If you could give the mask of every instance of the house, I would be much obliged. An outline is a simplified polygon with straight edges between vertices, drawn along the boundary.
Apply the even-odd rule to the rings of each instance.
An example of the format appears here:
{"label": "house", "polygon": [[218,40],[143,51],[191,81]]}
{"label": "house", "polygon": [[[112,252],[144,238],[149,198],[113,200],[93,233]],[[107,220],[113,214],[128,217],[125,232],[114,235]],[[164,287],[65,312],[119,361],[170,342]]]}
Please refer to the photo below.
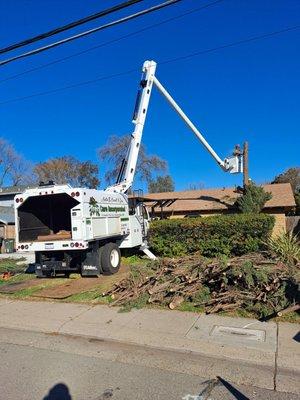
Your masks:
{"label": "house", "polygon": [[0,206],[10,207],[14,205],[14,196],[23,192],[27,187],[28,186],[10,186],[12,187],[8,187],[0,188]]}
{"label": "house", "polygon": [[14,204],[14,196],[23,192],[28,186],[13,186],[11,187],[0,188],[0,249],[4,239],[15,239],[15,227]]}
{"label": "house", "polygon": [[[145,197],[146,205],[152,216],[162,218],[180,218],[196,216],[203,216],[236,213],[237,209],[235,203],[238,197],[242,195],[242,190],[235,188],[224,188],[222,189],[207,189],[147,194]],[[278,232],[282,230],[286,231],[286,215],[292,213],[296,205],[292,189],[290,183],[275,184],[263,185],[264,190],[271,193],[272,197],[265,205],[263,212],[274,215],[276,220],[274,229],[274,233]]]}
{"label": "house", "polygon": [[0,206],[0,239],[11,239],[15,237],[15,222],[14,207],[6,207]]}

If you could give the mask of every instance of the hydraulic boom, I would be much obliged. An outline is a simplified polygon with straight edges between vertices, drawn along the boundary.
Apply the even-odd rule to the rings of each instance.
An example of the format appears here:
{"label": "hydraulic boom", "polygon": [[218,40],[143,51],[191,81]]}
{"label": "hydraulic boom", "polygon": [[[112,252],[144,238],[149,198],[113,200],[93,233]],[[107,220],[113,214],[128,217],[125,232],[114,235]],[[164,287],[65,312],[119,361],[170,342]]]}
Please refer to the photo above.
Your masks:
{"label": "hydraulic boom", "polygon": [[167,100],[173,108],[179,115],[193,132],[222,169],[223,171],[233,173],[243,173],[243,157],[237,146],[233,155],[222,160],[206,140],[204,137],[164,87],[155,76],[156,66],[156,62],[152,61],[145,61],[143,65],[142,76],[138,93],[132,122],[135,126],[134,132],[132,133],[130,145],[127,157],[122,167],[118,182],[114,185],[110,186],[105,190],[122,193],[126,193],[133,183],[143,131],[153,84],[156,86],[159,91]]}

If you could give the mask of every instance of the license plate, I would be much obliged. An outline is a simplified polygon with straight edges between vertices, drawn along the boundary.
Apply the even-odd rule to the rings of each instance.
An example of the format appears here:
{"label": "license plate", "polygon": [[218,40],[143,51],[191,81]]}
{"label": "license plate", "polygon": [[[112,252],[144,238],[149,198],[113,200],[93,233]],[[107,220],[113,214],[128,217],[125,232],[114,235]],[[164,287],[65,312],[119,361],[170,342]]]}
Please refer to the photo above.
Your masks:
{"label": "license plate", "polygon": [[45,246],[46,251],[47,250],[54,249],[54,244],[52,243],[46,243]]}

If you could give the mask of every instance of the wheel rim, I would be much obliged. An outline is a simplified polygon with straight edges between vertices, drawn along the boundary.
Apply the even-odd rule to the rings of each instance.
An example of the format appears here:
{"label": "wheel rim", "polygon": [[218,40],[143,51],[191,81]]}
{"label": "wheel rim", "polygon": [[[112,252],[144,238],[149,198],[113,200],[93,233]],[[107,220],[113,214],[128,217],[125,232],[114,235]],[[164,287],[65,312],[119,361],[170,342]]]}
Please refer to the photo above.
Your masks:
{"label": "wheel rim", "polygon": [[111,252],[110,257],[110,261],[113,268],[117,268],[119,263],[119,254],[117,250],[115,249],[114,248]]}

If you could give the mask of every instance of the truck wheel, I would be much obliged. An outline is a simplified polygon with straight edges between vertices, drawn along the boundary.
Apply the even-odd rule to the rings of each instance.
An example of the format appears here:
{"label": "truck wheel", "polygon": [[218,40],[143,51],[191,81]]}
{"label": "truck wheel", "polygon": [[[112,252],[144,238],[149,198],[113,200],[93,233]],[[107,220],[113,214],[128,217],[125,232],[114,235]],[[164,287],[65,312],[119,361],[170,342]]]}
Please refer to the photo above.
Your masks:
{"label": "truck wheel", "polygon": [[102,251],[100,252],[101,262],[101,266],[104,275],[110,275],[114,274],[119,271],[121,260],[121,254],[118,246],[114,243],[108,243],[102,247]]}

